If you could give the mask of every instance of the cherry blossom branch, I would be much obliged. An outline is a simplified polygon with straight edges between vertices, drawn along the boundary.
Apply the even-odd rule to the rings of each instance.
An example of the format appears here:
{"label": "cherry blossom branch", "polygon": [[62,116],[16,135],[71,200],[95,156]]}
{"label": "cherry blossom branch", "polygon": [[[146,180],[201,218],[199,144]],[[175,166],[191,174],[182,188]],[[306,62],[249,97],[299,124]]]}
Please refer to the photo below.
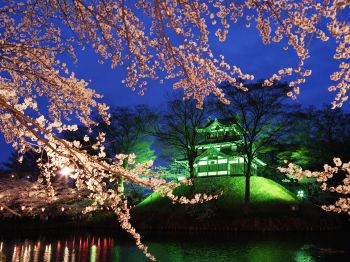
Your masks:
{"label": "cherry blossom branch", "polygon": [[[333,167],[327,164],[324,165],[324,171],[316,171],[304,170],[292,163],[284,162],[288,163],[288,167],[278,167],[278,169],[281,173],[294,175],[295,179],[299,180],[306,177],[309,178],[314,178],[321,184],[320,188],[324,191],[337,192],[335,193],[347,195],[346,198],[341,197],[334,204],[330,205],[322,205],[322,209],[338,213],[343,212],[350,214],[350,162],[346,163],[343,163],[340,158],[334,158],[333,160],[335,165]],[[333,178],[337,173],[344,173],[345,177],[342,182],[342,183],[335,187],[333,186],[328,187],[327,182],[328,180]]]}

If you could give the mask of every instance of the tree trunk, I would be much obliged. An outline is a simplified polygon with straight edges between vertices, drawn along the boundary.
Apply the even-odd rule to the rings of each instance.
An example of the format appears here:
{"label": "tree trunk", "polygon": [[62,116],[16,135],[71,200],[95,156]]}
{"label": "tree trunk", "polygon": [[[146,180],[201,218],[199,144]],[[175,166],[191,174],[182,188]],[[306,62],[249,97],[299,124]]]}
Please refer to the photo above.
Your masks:
{"label": "tree trunk", "polygon": [[247,165],[247,169],[245,175],[246,176],[245,183],[245,199],[244,214],[247,215],[249,214],[250,210],[250,179],[251,171],[252,159],[250,158],[248,158]]}
{"label": "tree trunk", "polygon": [[190,179],[193,179],[194,177],[194,160],[193,159],[189,159],[189,165]]}
{"label": "tree trunk", "polygon": [[190,187],[190,194],[193,195],[194,193],[194,186],[193,182],[194,174],[194,159],[191,157],[189,157],[189,162],[188,160],[189,168],[190,178],[192,181],[192,185]]}

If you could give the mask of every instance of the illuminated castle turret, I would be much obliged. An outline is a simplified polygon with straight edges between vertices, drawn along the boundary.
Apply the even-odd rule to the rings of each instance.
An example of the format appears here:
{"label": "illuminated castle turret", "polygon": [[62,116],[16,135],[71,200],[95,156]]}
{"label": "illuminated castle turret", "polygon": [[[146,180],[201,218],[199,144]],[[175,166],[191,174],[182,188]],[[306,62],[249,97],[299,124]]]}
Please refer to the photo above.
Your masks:
{"label": "illuminated castle turret", "polygon": [[[203,134],[203,141],[196,146],[197,154],[194,164],[195,172],[195,176],[200,177],[211,176],[226,175],[237,176],[244,175],[244,171],[246,166],[242,152],[242,137],[236,126],[227,120],[220,120],[215,119],[214,121],[209,121],[205,127],[197,129],[197,132]],[[265,163],[257,158],[253,159],[251,174],[256,175],[259,167],[267,165]]]}

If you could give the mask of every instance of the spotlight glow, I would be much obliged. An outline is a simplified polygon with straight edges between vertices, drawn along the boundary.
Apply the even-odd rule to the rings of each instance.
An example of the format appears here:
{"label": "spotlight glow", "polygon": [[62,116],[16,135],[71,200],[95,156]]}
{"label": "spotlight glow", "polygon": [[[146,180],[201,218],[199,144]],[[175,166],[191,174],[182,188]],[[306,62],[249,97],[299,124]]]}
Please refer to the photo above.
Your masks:
{"label": "spotlight glow", "polygon": [[72,169],[68,167],[66,167],[62,168],[59,172],[62,176],[69,176],[71,174],[72,170]]}
{"label": "spotlight glow", "polygon": [[305,195],[303,190],[299,190],[297,193],[297,197],[300,198],[304,198]]}

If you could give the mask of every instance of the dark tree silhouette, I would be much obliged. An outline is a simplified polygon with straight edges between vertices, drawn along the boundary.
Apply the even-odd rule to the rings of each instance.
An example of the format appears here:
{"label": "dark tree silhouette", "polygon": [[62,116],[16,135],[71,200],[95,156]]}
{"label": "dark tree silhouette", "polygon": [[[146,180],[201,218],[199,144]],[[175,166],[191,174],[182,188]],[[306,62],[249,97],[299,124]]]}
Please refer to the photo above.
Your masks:
{"label": "dark tree silhouette", "polygon": [[283,117],[287,111],[289,106],[284,102],[287,98],[285,95],[287,88],[287,84],[275,83],[273,87],[265,87],[259,82],[247,85],[249,91],[244,91],[234,90],[231,85],[224,83],[221,86],[225,91],[230,102],[229,106],[217,104],[217,108],[222,118],[229,118],[236,124],[242,136],[242,146],[241,150],[244,155],[246,183],[245,188],[245,213],[249,213],[250,205],[250,180],[252,164],[254,158],[271,150],[273,144],[284,136],[289,126],[288,120]]}
{"label": "dark tree silhouette", "polygon": [[166,111],[162,114],[160,122],[155,133],[155,135],[164,147],[170,148],[176,158],[183,158],[187,160],[189,169],[190,178],[194,178],[194,161],[197,155],[195,146],[199,143],[200,136],[195,130],[203,124],[208,115],[208,107],[204,105],[203,109],[198,109],[196,106],[196,102],[192,100],[184,100],[179,93],[174,93],[168,101],[167,104]]}

